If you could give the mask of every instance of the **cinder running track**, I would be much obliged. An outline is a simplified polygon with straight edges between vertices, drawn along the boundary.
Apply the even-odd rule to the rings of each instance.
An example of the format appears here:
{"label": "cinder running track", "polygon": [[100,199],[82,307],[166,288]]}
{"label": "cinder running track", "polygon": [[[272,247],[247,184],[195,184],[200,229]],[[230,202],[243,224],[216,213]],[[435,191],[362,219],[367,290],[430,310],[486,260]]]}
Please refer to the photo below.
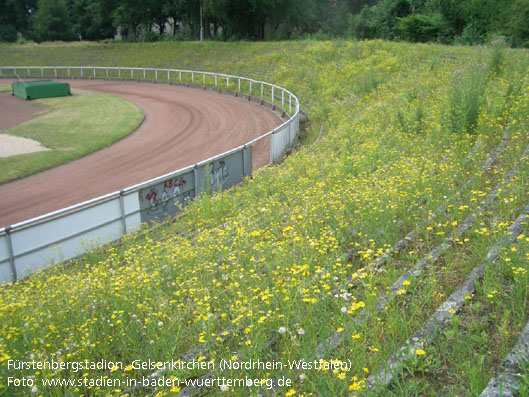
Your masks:
{"label": "cinder running track", "polygon": [[[85,157],[29,177],[0,186],[0,227],[4,227],[103,195],[107,194],[195,163],[241,145],[281,124],[280,118],[268,109],[246,100],[199,89],[164,85],[159,84],[79,80],[69,82],[73,88],[115,94],[137,104],[145,114],[145,121],[135,132],[113,145]],[[253,146],[253,168],[267,164],[269,159],[269,138]]]}

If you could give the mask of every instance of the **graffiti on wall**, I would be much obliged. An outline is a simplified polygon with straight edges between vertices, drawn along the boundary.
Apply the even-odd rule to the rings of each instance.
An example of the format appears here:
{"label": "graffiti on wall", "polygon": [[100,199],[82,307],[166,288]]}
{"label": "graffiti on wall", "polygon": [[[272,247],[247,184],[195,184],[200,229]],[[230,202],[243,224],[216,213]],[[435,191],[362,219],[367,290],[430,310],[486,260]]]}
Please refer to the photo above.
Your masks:
{"label": "graffiti on wall", "polygon": [[167,215],[176,213],[182,205],[186,205],[194,196],[194,188],[193,173],[170,178],[158,184],[139,191],[139,198],[141,213],[141,218],[142,222],[148,222],[154,219],[161,218]]}
{"label": "graffiti on wall", "polygon": [[219,162],[209,164],[210,171],[209,174],[210,191],[223,189],[222,187],[228,180],[230,175],[228,166],[224,160],[217,161]]}

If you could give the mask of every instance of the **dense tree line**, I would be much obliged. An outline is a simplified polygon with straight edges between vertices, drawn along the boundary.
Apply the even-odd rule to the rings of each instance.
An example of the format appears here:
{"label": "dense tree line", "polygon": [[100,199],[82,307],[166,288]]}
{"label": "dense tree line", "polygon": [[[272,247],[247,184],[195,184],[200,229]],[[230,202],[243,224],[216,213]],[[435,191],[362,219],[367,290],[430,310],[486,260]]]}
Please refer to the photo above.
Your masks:
{"label": "dense tree line", "polygon": [[342,37],[362,39],[377,38],[420,42],[463,43],[467,44],[482,43],[499,36],[505,36],[511,45],[529,47],[529,0],[164,0],[0,0],[0,41],[15,41],[21,37],[37,41],[60,40],[97,40],[113,38],[118,32],[125,41],[145,41],[187,39],[251,40]]}

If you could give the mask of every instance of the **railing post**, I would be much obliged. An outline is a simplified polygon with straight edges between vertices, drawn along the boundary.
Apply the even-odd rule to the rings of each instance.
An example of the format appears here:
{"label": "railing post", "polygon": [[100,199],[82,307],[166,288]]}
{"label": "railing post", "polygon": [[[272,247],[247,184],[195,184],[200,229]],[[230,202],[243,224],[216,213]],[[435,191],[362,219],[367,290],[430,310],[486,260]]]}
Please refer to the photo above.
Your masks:
{"label": "railing post", "polygon": [[70,69],[68,66],[67,70],[67,74],[69,78],[71,73],[70,74]]}
{"label": "railing post", "polygon": [[229,78],[230,77],[226,76],[226,85],[228,88],[229,84]]}
{"label": "railing post", "polygon": [[194,174],[194,178],[195,192],[195,198],[197,197],[199,192],[198,185],[198,175],[197,166],[196,163],[193,170]]}
{"label": "railing post", "polygon": [[192,82],[193,85],[194,83],[194,72],[191,72]]}
{"label": "railing post", "polygon": [[203,77],[202,82],[203,82],[203,86],[207,85],[205,83],[205,73],[202,74]]}
{"label": "railing post", "polygon": [[93,77],[96,78],[96,69],[94,66],[93,71]]}
{"label": "railing post", "polygon": [[274,104],[274,86],[272,86],[271,95],[271,100],[272,98],[271,102],[273,106]]}
{"label": "railing post", "polygon": [[238,91],[241,92],[241,80],[242,79],[238,78]]}
{"label": "railing post", "polygon": [[183,72],[179,71],[179,81],[182,82],[182,73]]}
{"label": "railing post", "polygon": [[121,81],[121,68],[118,68],[118,77]]}
{"label": "railing post", "polygon": [[105,68],[106,76],[107,81],[109,77],[108,68]]}
{"label": "railing post", "polygon": [[28,67],[27,69],[27,77],[31,76],[30,75],[30,71]]}
{"label": "railing post", "polygon": [[43,68],[41,68],[41,78],[43,78]]}
{"label": "railing post", "polygon": [[282,96],[282,108],[284,108],[284,90],[283,89],[281,90]]}
{"label": "railing post", "polygon": [[217,74],[213,75],[215,76],[215,87],[217,87]]}
{"label": "railing post", "polygon": [[292,100],[292,96],[290,93],[289,96],[289,112],[291,115],[292,111],[292,106],[291,102]]}
{"label": "railing post", "polygon": [[134,69],[131,68],[131,79],[134,79],[134,73],[133,75]]}
{"label": "railing post", "polygon": [[84,70],[81,66],[80,70],[81,78],[83,77],[83,70]]}
{"label": "railing post", "polygon": [[170,70],[167,70],[167,79],[169,83],[170,80]]}
{"label": "railing post", "polygon": [[6,239],[8,248],[9,259],[13,276],[13,282],[17,281],[17,273],[15,263],[15,258],[12,243],[11,236],[11,232],[12,228],[13,227],[9,226],[5,228],[6,235]]}
{"label": "railing post", "polygon": [[252,96],[252,82],[250,79],[250,96]]}
{"label": "railing post", "polygon": [[245,167],[246,159],[246,145],[244,145],[242,149],[242,177],[244,177],[246,173]]}
{"label": "railing post", "polygon": [[146,80],[146,69],[143,69],[143,79]]}
{"label": "railing post", "polygon": [[119,193],[120,206],[121,218],[123,230],[123,235],[126,235],[127,233],[126,219],[125,215],[124,200],[124,190],[121,190]]}
{"label": "railing post", "polygon": [[264,83],[261,83],[261,100],[264,96]]}
{"label": "railing post", "polygon": [[57,76],[57,70],[58,69],[54,68],[54,74],[56,78]]}
{"label": "railing post", "polygon": [[155,69],[155,79],[157,82],[158,78],[158,69]]}

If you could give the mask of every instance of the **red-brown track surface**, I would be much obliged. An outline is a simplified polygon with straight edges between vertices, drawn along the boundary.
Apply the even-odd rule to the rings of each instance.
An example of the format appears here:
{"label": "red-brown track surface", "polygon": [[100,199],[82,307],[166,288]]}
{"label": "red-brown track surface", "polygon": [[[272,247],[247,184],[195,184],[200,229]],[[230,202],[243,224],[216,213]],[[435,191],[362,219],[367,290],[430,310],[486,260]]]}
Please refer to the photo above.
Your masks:
{"label": "red-brown track surface", "polygon": [[[156,84],[140,83],[78,80],[69,82],[72,88],[108,93],[120,96],[138,105],[145,113],[145,120],[135,132],[109,147],[67,164],[0,186],[0,227],[7,226],[104,195],[193,164],[241,145],[271,130],[280,124],[280,118],[268,109],[246,100],[199,89]],[[268,164],[269,157],[269,137],[255,145],[252,150],[254,168]]]}

